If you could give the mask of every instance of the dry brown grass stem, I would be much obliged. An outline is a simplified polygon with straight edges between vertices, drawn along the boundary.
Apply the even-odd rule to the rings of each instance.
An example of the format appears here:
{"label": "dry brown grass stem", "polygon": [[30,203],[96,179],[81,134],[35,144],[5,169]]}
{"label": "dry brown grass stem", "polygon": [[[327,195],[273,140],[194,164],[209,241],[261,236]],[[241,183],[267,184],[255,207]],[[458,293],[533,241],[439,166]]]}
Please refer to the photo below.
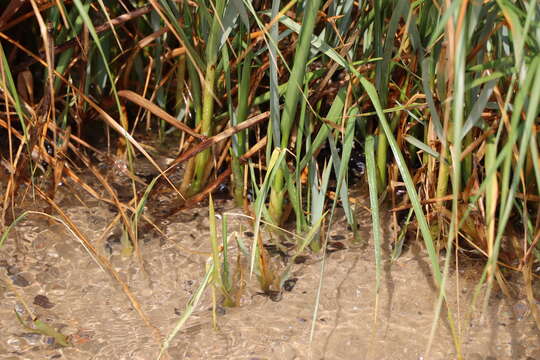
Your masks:
{"label": "dry brown grass stem", "polygon": [[122,290],[147,327],[151,329],[155,339],[158,344],[161,343],[162,335],[158,328],[153,325],[139,303],[135,296],[131,291],[128,285],[123,281],[118,273],[114,269],[109,260],[99,254],[99,253],[89,240],[64,211],[38,187],[34,187],[35,190],[43,200],[44,200],[57,212],[60,217],[68,226],[81,242],[84,247],[103,269],[121,286]]}

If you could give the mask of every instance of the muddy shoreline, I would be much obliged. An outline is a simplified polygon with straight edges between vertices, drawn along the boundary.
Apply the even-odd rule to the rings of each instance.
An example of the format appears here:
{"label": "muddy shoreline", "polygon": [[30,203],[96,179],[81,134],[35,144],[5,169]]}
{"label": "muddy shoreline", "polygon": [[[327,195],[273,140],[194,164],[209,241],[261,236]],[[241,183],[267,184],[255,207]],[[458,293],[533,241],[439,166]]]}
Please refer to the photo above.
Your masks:
{"label": "muddy shoreline", "polygon": [[[284,291],[279,302],[259,295],[256,279],[247,280],[240,308],[219,308],[219,331],[212,328],[211,296],[208,290],[183,329],[174,339],[167,354],[173,359],[423,359],[432,324],[434,304],[437,294],[425,252],[417,243],[409,247],[396,262],[385,261],[376,324],[374,320],[375,292],[375,268],[370,233],[369,214],[365,213],[360,225],[367,243],[360,247],[351,246],[351,236],[344,219],[338,219],[329,234],[347,246],[327,255],[319,310],[317,314],[313,342],[309,341],[316,294],[321,272],[321,256],[309,255],[306,262],[295,265],[293,272],[296,281],[291,291]],[[50,225],[45,219],[32,216],[19,223],[0,251],[0,269],[11,282],[18,295],[3,282],[0,291],[3,305],[0,309],[0,359],[155,359],[160,346],[153,330],[146,325],[118,283],[102,270],[78,241],[59,224]],[[115,213],[90,198],[85,207],[65,193],[57,200],[102,256],[106,257],[127,285],[151,323],[164,336],[170,332],[203,277],[210,248],[207,208],[202,207],[179,213],[160,224],[165,231],[168,240],[152,235],[140,243],[145,272],[141,271],[137,259],[121,257],[119,244],[103,233]],[[478,276],[478,265],[463,266],[449,277],[448,295],[457,323],[464,359],[540,359],[540,336],[522,299],[506,299],[499,291],[493,294],[485,321],[481,322],[477,313],[470,314],[469,306]],[[21,305],[21,297],[39,318],[68,336],[74,346],[63,348],[53,344],[50,337],[30,332],[21,325],[14,314],[14,308],[27,320],[28,316]],[[455,359],[456,353],[448,322],[443,319],[437,329],[429,359]],[[230,229],[239,233],[249,244],[250,224],[239,218],[231,218]],[[221,211],[235,211],[230,201],[219,201],[218,206]],[[275,267],[282,266],[282,259],[275,257]]]}

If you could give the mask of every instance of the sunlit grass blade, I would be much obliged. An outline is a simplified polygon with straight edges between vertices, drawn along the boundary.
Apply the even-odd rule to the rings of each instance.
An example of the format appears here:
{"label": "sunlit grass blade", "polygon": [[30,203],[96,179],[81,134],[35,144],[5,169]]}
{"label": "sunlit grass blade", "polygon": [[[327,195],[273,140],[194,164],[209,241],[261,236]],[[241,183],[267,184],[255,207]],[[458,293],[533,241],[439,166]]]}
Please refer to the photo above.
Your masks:
{"label": "sunlit grass blade", "polygon": [[[494,246],[493,257],[488,260],[487,267],[493,269],[489,273],[487,294],[486,295],[484,305],[484,311],[487,307],[487,302],[491,291],[493,275],[500,248],[501,240],[504,235],[506,226],[510,216],[511,211],[513,207],[513,203],[517,190],[522,170],[526,157],[533,126],[538,114],[540,101],[540,57],[537,57],[530,70],[528,76],[532,81],[532,86],[528,98],[528,103],[525,122],[523,127],[521,141],[519,147],[519,156],[513,169],[514,173],[503,209],[498,223],[497,234]],[[516,118],[522,115],[518,113],[514,113]]]}
{"label": "sunlit grass blade", "polygon": [[375,139],[371,135],[366,138],[366,169],[368,178],[371,216],[372,220],[372,230],[375,252],[375,263],[376,275],[375,292],[376,296],[375,307],[375,324],[376,324],[378,305],[379,292],[381,283],[382,269],[381,265],[382,261],[381,242],[382,244],[381,228],[378,193],[377,185],[378,181],[377,176],[377,169],[375,159]]}
{"label": "sunlit grass blade", "polygon": [[361,240],[355,226],[355,215],[351,207],[349,200],[348,174],[350,170],[349,167],[349,162],[353,151],[356,129],[355,115],[357,115],[359,110],[356,106],[349,110],[349,114],[346,119],[345,132],[342,136],[342,145],[343,143],[342,157],[338,163],[338,155],[334,153],[334,149],[332,147],[332,157],[336,166],[337,180],[337,192],[341,201],[348,223],[351,227],[354,235],[355,241]]}
{"label": "sunlit grass blade", "polygon": [[[281,148],[287,148],[289,141],[289,137],[292,130],[302,89],[302,85],[309,53],[311,46],[311,38],[314,30],[317,12],[321,2],[320,0],[314,0],[307,3],[303,20],[303,24],[299,39],[292,69],[285,97],[285,103],[280,122],[281,130]],[[278,168],[271,190],[269,209],[273,220],[278,224],[281,222],[282,210],[285,190],[284,185],[284,170]]]}
{"label": "sunlit grass blade", "polygon": [[[311,212],[310,222],[312,227],[321,221],[325,206],[326,195],[328,188],[328,184],[330,173],[333,165],[326,163],[322,171],[320,183],[318,176],[318,168],[314,165],[310,168],[315,172],[314,181],[311,188]],[[312,247],[313,251],[318,252],[321,248],[321,241],[319,235],[312,243]]]}
{"label": "sunlit grass blade", "polygon": [[265,203],[266,199],[279,168],[284,160],[286,154],[286,150],[276,148],[273,152],[270,160],[268,166],[264,181],[258,194],[254,206],[255,215],[256,213],[254,230],[255,238],[252,245],[250,261],[250,276],[253,272],[258,251],[258,244],[257,239],[260,235],[259,234],[262,216],[265,209]]}
{"label": "sunlit grass blade", "polygon": [[160,352],[157,359],[161,359],[169,347],[171,342],[178,333],[182,328],[186,322],[191,316],[193,312],[199,303],[201,298],[211,279],[214,273],[216,265],[212,262],[207,266],[206,273],[199,286],[188,302],[180,318],[175,325],[173,329],[167,336],[163,342],[161,346]]}
{"label": "sunlit grass blade", "polygon": [[437,254],[429,227],[420,203],[418,195],[415,186],[402,153],[396,141],[382,110],[382,108],[378,100],[378,96],[374,87],[366,78],[360,76],[360,82],[368,94],[377,112],[379,122],[388,139],[389,145],[392,151],[401,175],[402,176],[421,231],[428,253],[434,277],[439,286],[442,282],[442,277]]}
{"label": "sunlit grass blade", "polygon": [[430,155],[436,159],[440,159],[440,155],[437,151],[430,147],[426,144],[418,139],[412,136],[408,135],[404,137],[405,140],[419,149]]}

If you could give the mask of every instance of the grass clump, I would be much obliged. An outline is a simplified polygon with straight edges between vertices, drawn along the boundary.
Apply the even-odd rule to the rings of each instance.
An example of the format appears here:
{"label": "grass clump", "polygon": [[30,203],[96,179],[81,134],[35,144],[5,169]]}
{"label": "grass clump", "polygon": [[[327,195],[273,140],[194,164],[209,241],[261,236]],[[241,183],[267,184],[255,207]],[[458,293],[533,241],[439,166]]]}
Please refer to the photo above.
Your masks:
{"label": "grass clump", "polygon": [[[267,267],[260,224],[270,224],[278,239],[286,236],[275,228],[291,228],[310,240],[294,240],[297,250],[325,251],[336,207],[341,206],[351,230],[357,232],[356,217],[348,193],[355,180],[355,155],[367,153],[368,188],[376,226],[379,200],[391,202],[397,242],[395,256],[401,251],[408,228],[419,232],[429,256],[432,271],[440,290],[439,309],[445,298],[445,283],[451,264],[450,253],[465,256],[474,251],[485,270],[480,284],[486,284],[484,308],[495,281],[502,282],[504,268],[522,273],[533,309],[532,283],[538,278],[540,219],[539,111],[540,97],[540,6],[537,1],[447,2],[371,1],[255,1],[125,1],[21,2],[10,0],[0,18],[0,152],[3,170],[0,227],[5,230],[20,215],[22,198],[31,196],[49,203],[49,212],[57,212],[54,200],[60,182],[82,189],[100,201],[117,207],[123,227],[126,253],[138,250],[138,231],[152,221],[144,212],[161,193],[175,194],[177,200],[167,217],[206,198],[225,182],[233,199],[253,218],[255,239],[248,253],[250,274],[257,271],[262,289],[267,292],[282,278]],[[209,200],[213,271],[208,277],[230,305],[237,304],[227,251],[227,236],[218,244],[213,203]],[[120,199],[117,187],[94,167],[96,157],[123,168],[127,198]],[[169,163],[159,165],[143,139],[147,136],[167,144]],[[134,170],[135,159],[142,154],[154,168],[150,182],[139,178]],[[82,168],[90,169],[107,193],[101,196],[79,176]],[[504,249],[501,245],[509,230],[518,234],[522,241]],[[380,270],[380,236],[375,236],[378,274]],[[439,252],[443,248],[447,255],[441,266]],[[172,176],[182,166],[181,180]],[[533,311],[538,326],[540,315]]]}

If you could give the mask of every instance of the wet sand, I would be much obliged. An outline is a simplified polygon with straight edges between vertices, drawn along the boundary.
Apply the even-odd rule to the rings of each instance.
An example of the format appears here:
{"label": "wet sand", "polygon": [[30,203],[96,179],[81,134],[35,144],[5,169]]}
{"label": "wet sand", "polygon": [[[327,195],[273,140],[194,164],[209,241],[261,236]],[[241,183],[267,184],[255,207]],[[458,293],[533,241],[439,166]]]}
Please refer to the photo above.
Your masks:
{"label": "wet sand", "polygon": [[[375,323],[375,267],[373,246],[369,236],[369,214],[360,212],[361,227],[366,243],[357,247],[351,245],[352,235],[340,217],[330,230],[331,240],[347,245],[345,249],[333,252],[326,257],[319,311],[316,316],[314,338],[310,343],[310,332],[321,271],[321,255],[309,255],[305,262],[293,266],[293,275],[297,280],[291,291],[284,291],[279,302],[260,295],[255,277],[250,280],[244,268],[247,283],[239,308],[218,308],[218,330],[212,327],[211,297],[209,288],[191,317],[171,343],[168,354],[171,359],[456,359],[456,351],[445,312],[437,328],[430,354],[424,357],[430,334],[437,291],[430,272],[428,256],[419,244],[411,244],[396,262],[385,261],[378,303],[378,315]],[[78,241],[59,224],[50,225],[45,219],[32,216],[19,223],[0,251],[0,271],[9,278],[20,297],[4,282],[0,282],[0,330],[0,359],[155,359],[160,351],[156,331],[145,323],[116,280],[100,267]],[[164,337],[171,331],[204,276],[206,264],[210,248],[207,208],[201,207],[178,214],[159,224],[167,236],[167,240],[147,233],[140,243],[144,272],[137,257],[127,258],[121,257],[117,234],[102,234],[114,214],[109,208],[87,198],[85,207],[65,193],[58,196],[59,203],[103,257],[107,259],[128,287],[152,326]],[[469,307],[480,268],[471,264],[451,273],[448,283],[448,300],[457,323],[464,359],[540,359],[540,337],[523,300],[506,298],[496,290],[490,301],[485,321],[481,322],[477,313],[470,314]],[[16,308],[25,320],[29,317],[21,305],[22,298],[38,317],[68,336],[74,346],[63,348],[53,345],[50,337],[32,333],[20,325],[14,313]],[[252,241],[250,223],[239,218],[229,220],[230,231],[237,231],[247,244]],[[235,211],[229,201],[218,202],[218,212]],[[277,256],[271,259],[276,268],[284,268],[283,258]],[[385,232],[387,249],[390,235]]]}

